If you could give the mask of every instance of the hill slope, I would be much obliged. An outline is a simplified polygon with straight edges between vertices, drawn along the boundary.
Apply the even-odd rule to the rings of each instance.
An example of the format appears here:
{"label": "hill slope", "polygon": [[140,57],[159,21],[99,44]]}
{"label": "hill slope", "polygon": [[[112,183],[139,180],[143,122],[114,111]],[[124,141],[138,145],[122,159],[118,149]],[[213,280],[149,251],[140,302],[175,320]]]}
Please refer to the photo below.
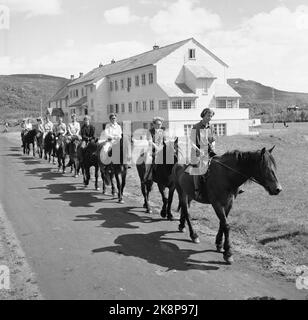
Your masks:
{"label": "hill slope", "polygon": [[[273,105],[273,91],[271,87],[265,86],[257,82],[249,80],[248,81],[241,79],[229,79],[228,84],[242,96],[240,103],[241,107],[249,108],[252,115],[271,114]],[[274,89],[275,100],[276,106],[276,113],[286,111],[286,108],[291,105],[298,105],[300,108],[308,110],[308,93],[300,93],[288,92]]]}
{"label": "hill slope", "polygon": [[46,110],[48,101],[68,80],[64,78],[45,75],[10,75],[8,76],[0,76],[0,118],[4,119],[7,118],[19,118],[33,115],[36,116],[40,114],[41,100],[44,112]]}

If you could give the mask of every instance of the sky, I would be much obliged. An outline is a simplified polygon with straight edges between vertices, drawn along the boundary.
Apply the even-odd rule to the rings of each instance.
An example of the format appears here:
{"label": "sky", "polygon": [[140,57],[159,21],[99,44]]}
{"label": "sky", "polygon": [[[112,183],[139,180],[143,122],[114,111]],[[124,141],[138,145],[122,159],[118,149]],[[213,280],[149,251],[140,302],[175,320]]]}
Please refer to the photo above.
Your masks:
{"label": "sky", "polygon": [[214,53],[230,66],[228,73],[229,78],[240,78],[257,81],[281,90],[308,92],[308,0],[302,0],[117,0],[109,1],[101,0],[0,0],[0,74],[36,73],[67,77],[92,70],[101,63],[108,64],[112,59],[119,60],[151,49],[155,43],[161,46],[193,37]]}

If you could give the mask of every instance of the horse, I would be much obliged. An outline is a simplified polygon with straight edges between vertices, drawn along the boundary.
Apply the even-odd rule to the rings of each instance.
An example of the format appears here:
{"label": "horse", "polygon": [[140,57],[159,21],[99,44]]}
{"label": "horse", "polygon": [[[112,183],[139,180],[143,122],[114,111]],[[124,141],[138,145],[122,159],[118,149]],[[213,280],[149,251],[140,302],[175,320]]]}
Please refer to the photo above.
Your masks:
{"label": "horse", "polygon": [[55,145],[56,141],[55,134],[52,132],[48,132],[44,140],[44,156],[46,161],[48,156],[48,160],[50,164],[51,160],[51,156],[53,156],[53,164],[55,164],[55,156],[56,152]]}
{"label": "horse", "polygon": [[58,172],[60,172],[62,166],[62,172],[65,173],[66,171],[66,163],[65,163],[67,152],[67,144],[66,137],[60,135],[60,136],[56,138],[55,148],[57,159],[58,157]]}
{"label": "horse", "polygon": [[39,131],[35,138],[36,143],[37,147],[37,151],[41,160],[43,158],[44,142],[43,133]]}
{"label": "horse", "polygon": [[[149,195],[152,189],[153,183],[154,181],[157,185],[162,198],[163,206],[160,213],[162,218],[166,218],[171,221],[173,220],[173,216],[171,210],[172,203],[175,190],[175,185],[172,178],[172,170],[175,163],[176,165],[178,158],[178,139],[176,138],[173,142],[172,140],[165,142],[162,149],[156,153],[156,164],[152,165],[152,169],[150,172],[148,177],[145,177],[146,169],[145,159],[145,155],[143,152],[137,161],[137,169],[141,184],[141,189],[144,199],[144,203],[143,207],[147,210],[147,213],[151,213],[152,211],[149,204]],[[168,187],[168,195],[165,193]]]}
{"label": "horse", "polygon": [[[229,238],[230,228],[228,221],[228,217],[233,205],[233,203],[239,193],[240,186],[249,181],[253,181],[260,185],[271,195],[277,195],[283,190],[276,176],[276,163],[272,153],[275,147],[269,150],[264,149],[253,152],[243,152],[236,150],[225,154],[221,156],[214,156],[211,160],[207,172],[203,175],[198,177],[198,183],[201,196],[197,201],[195,198],[195,192],[194,177],[186,172],[187,165],[175,165],[172,173],[179,199],[179,209],[181,212],[179,231],[184,233],[185,227],[185,222],[187,222],[189,228],[191,240],[195,243],[199,243],[200,241],[191,224],[188,208],[192,200],[205,204],[211,204],[215,211],[220,223],[219,230],[216,239],[216,248],[219,253],[224,247],[224,259],[228,265],[234,262]],[[225,240],[223,245],[223,235]]]}
{"label": "horse", "polygon": [[75,177],[76,179],[79,175],[80,169],[81,168],[79,159],[80,160],[82,158],[81,155],[82,150],[81,149],[81,142],[77,137],[73,137],[71,141],[68,143],[67,148],[68,153],[70,161],[68,165],[66,166],[71,166],[72,170],[71,171],[72,173],[74,169]]}
{"label": "horse", "polygon": [[104,184],[108,185],[112,182],[112,178],[115,177],[117,186],[118,196],[118,203],[124,203],[123,196],[124,189],[126,184],[126,179],[128,167],[128,151],[129,141],[128,137],[122,135],[121,140],[113,144],[108,141],[99,145],[97,152],[98,163],[101,171]]}
{"label": "horse", "polygon": [[32,129],[34,130],[27,131],[23,134],[22,138],[23,146],[23,153],[27,155],[31,154],[30,153],[30,146],[32,143],[33,149],[33,157],[35,157],[35,149],[36,137],[41,134],[39,133],[41,132],[36,129]]}

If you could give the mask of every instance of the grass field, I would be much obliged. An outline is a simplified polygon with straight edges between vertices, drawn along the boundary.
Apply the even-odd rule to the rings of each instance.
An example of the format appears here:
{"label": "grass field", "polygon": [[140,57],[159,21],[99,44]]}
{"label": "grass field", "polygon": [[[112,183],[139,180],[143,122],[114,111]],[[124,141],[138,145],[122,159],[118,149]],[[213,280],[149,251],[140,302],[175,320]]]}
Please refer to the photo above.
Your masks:
{"label": "grass field", "polygon": [[[230,215],[230,221],[232,229],[231,239],[236,239],[272,256],[280,258],[287,264],[298,265],[308,264],[308,162],[308,123],[293,123],[286,130],[282,124],[276,124],[274,129],[268,124],[259,129],[259,135],[253,136],[243,136],[221,137],[217,142],[217,153],[220,154],[237,149],[242,151],[255,150],[265,147],[270,148],[276,145],[273,155],[276,160],[278,169],[278,178],[284,190],[279,196],[271,197],[261,186],[251,183],[243,186],[244,194],[239,196],[235,203]],[[216,231],[218,227],[218,220],[214,211],[211,206],[194,203],[190,211],[197,225],[206,226]],[[134,190],[134,194],[140,196],[139,181],[134,169],[129,173],[127,190]],[[156,186],[151,195],[152,204],[157,208],[162,204]],[[174,202],[174,209],[177,205],[177,195]]]}

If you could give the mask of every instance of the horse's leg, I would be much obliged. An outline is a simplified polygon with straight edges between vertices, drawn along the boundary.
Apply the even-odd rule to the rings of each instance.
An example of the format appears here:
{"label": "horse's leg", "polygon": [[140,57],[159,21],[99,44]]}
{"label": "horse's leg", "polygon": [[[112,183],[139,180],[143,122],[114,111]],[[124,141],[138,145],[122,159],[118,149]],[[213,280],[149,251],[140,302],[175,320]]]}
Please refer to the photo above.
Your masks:
{"label": "horse's leg", "polygon": [[231,209],[232,205],[228,206],[227,209],[221,205],[219,204],[213,204],[213,207],[220,221],[220,229],[222,230],[225,237],[224,246],[224,259],[228,264],[232,264],[234,261],[232,255],[231,246],[229,238],[230,226],[227,221],[227,216],[229,212]]}
{"label": "horse's leg", "polygon": [[166,195],[166,189],[164,185],[158,184],[159,191],[162,197],[163,206],[161,212],[161,214],[160,212],[162,218],[166,218],[167,216],[167,211],[168,199]]}
{"label": "horse's leg", "polygon": [[65,175],[66,170],[66,166],[65,161],[65,159],[66,161],[65,156],[62,157],[63,168],[63,172]]}
{"label": "horse's leg", "polygon": [[33,157],[35,158],[36,155],[35,154],[36,149],[35,148],[35,142],[32,143],[33,147]]}
{"label": "horse's leg", "polygon": [[126,183],[127,168],[122,168],[123,171],[119,174],[121,174],[121,188],[122,202],[123,200],[124,191]]}
{"label": "horse's leg", "polygon": [[99,168],[97,164],[95,167],[95,188],[98,192],[100,189],[98,185],[98,172]]}
{"label": "horse's leg", "polygon": [[216,244],[217,252],[221,252],[223,247],[223,236],[224,232],[223,228],[222,223],[220,223],[219,230],[216,237]]}
{"label": "horse's leg", "polygon": [[89,185],[90,177],[90,168],[87,164],[84,168],[83,172],[84,178],[84,185],[87,186]]}
{"label": "horse's leg", "polygon": [[116,193],[116,189],[114,181],[115,179],[115,173],[112,171],[111,170],[110,176],[111,188],[112,196],[114,197]]}
{"label": "horse's leg", "polygon": [[123,198],[121,190],[122,190],[122,180],[121,173],[119,172],[115,172],[115,176],[117,185],[118,195],[118,201],[119,203],[123,203]]}
{"label": "horse's leg", "polygon": [[167,210],[167,216],[168,220],[172,221],[173,220],[173,216],[171,210],[175,188],[173,185],[170,189],[169,187],[168,201]]}

